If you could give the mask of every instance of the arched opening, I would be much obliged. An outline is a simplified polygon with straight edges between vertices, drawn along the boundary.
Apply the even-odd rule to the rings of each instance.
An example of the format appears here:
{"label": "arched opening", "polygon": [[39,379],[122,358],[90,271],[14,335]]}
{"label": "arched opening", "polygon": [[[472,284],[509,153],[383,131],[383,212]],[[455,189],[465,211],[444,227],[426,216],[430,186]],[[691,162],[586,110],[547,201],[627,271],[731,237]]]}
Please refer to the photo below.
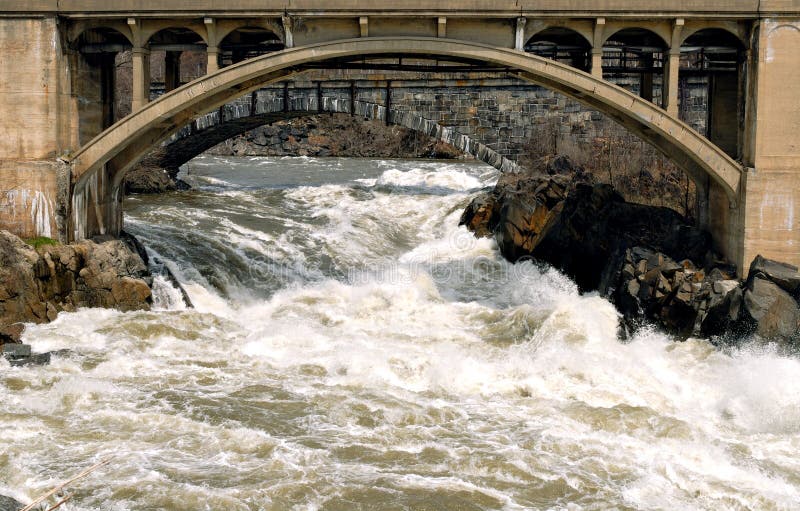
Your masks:
{"label": "arched opening", "polygon": [[202,37],[191,29],[180,27],[161,29],[149,38],[148,43],[150,51],[150,99],[171,91],[186,83],[206,74],[207,61],[206,52],[206,44]]}
{"label": "arched opening", "polygon": [[220,67],[225,67],[240,62],[244,60],[284,49],[284,44],[274,32],[260,27],[243,27],[232,31],[220,42],[219,46],[220,52],[218,57]]}
{"label": "arched opening", "polygon": [[86,30],[79,35],[72,44],[77,61],[72,76],[72,89],[79,105],[77,112],[79,120],[79,142],[83,144],[130,112],[131,108],[131,100],[130,87],[125,88],[123,84],[131,82],[125,66],[131,45],[127,37],[116,29],[108,27],[98,27]]}
{"label": "arched opening", "polygon": [[667,49],[667,45],[662,38],[650,30],[637,28],[628,28],[617,32],[607,39],[603,47],[603,78],[638,95],[644,99],[659,105],[663,104],[663,81],[664,59]]}
{"label": "arched opening", "polygon": [[563,27],[552,27],[542,31],[531,37],[524,47],[525,51],[542,57],[561,62],[586,72],[590,71],[591,61],[591,45],[585,38],[576,31]]}
{"label": "arched opening", "polygon": [[[189,120],[217,109],[232,99],[252,92],[300,71],[355,58],[383,59],[400,54],[425,58],[435,55],[448,60],[477,62],[500,69],[516,69],[520,78],[551,88],[606,114],[664,153],[699,183],[713,181],[720,192],[720,205],[727,199],[736,200],[743,168],[697,132],[688,129],[660,108],[602,80],[565,65],[513,50],[460,41],[405,37],[401,38],[361,38],[288,49],[274,56],[268,55],[253,59],[198,80],[147,105],[136,116],[131,116],[78,150],[70,161],[74,186],[70,232],[65,238],[91,236],[96,233],[116,233],[121,227],[121,205],[120,184],[123,173],[157,144],[167,139]],[[731,254],[735,247],[722,245],[721,252]],[[727,238],[719,237],[720,243],[727,243]]]}
{"label": "arched opening", "polygon": [[745,48],[740,39],[726,30],[712,28],[698,31],[689,36],[681,45],[681,62],[679,78],[679,98],[680,118],[704,135],[733,158],[741,158],[741,136],[744,114],[744,84]]}
{"label": "arched opening", "polygon": [[[264,88],[230,102],[218,109],[194,120],[151,151],[126,177],[126,190],[144,191],[150,183],[157,184],[164,176],[164,170],[174,180],[181,166],[208,150],[228,156],[300,156],[395,157],[410,158],[470,156],[502,171],[512,171],[516,164],[490,147],[490,142],[470,136],[456,126],[441,124],[436,115],[425,116],[424,111],[406,103],[388,109],[380,88],[368,87],[356,92],[348,85],[332,81],[327,87],[285,82]],[[428,99],[433,103],[437,94],[431,94]]]}

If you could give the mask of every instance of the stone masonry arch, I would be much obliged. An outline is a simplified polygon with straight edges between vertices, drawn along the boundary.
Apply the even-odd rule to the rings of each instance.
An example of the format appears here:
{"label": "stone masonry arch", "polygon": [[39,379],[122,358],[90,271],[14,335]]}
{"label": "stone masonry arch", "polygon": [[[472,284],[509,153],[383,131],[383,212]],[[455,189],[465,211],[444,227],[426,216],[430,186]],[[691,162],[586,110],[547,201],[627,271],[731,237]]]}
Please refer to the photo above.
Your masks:
{"label": "stone masonry arch", "polygon": [[503,172],[517,172],[517,164],[480,142],[451,127],[444,126],[435,121],[410,111],[387,109],[384,105],[360,100],[352,101],[331,97],[323,97],[321,106],[315,92],[307,96],[292,98],[290,108],[284,109],[281,101],[254,102],[249,98],[243,98],[224,107],[199,118],[173,135],[165,144],[164,151],[157,151],[158,157],[152,162],[167,169],[175,169],[207,150],[224,141],[269,123],[324,113],[345,113],[367,120],[378,120],[414,131],[451,145],[462,152]]}

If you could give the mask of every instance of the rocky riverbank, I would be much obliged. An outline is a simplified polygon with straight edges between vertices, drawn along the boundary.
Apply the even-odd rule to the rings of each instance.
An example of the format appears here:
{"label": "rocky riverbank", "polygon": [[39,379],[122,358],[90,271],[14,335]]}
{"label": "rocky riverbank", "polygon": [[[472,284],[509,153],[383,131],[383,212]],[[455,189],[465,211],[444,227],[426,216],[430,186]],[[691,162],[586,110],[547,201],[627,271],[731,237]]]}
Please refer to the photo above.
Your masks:
{"label": "rocky riverbank", "polygon": [[586,176],[572,175],[533,176],[516,174],[503,176],[494,189],[474,199],[462,215],[461,222],[479,237],[494,237],[503,256],[512,261],[529,258],[553,265],[575,280],[583,292],[597,291],[612,300],[622,315],[628,328],[634,329],[646,322],[654,323],[681,338],[692,336],[710,337],[721,342],[731,342],[754,335],[792,347],[800,340],[798,329],[800,322],[800,273],[796,267],[760,258],[753,261],[747,281],[736,280],[736,271],[712,251],[710,234],[686,223],[682,216],[670,209],[629,203],[609,185],[592,183]]}
{"label": "rocky riverbank", "polygon": [[322,114],[281,121],[260,127],[233,138],[211,149],[208,153],[223,156],[287,156],[401,158],[426,158],[449,159],[465,157],[462,153],[452,146],[415,131],[399,126],[388,126],[378,121],[368,121],[345,114]]}
{"label": "rocky riverbank", "polygon": [[72,311],[80,307],[97,307],[114,308],[125,311],[150,309],[152,301],[152,275],[148,269],[146,253],[136,239],[128,236],[120,240],[115,239],[90,241],[86,240],[65,246],[48,239],[32,240],[30,245],[8,231],[0,231],[0,344],[19,342],[25,323],[44,323],[54,320],[60,311]]}

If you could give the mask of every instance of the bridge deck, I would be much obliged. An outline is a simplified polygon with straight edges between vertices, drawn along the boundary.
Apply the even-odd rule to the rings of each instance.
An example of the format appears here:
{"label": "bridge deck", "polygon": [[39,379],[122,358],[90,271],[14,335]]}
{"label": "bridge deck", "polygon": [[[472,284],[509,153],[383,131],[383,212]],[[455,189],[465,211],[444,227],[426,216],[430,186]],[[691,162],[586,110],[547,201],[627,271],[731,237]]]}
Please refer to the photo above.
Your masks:
{"label": "bridge deck", "polygon": [[345,15],[386,16],[438,16],[513,17],[519,16],[542,17],[564,16],[581,17],[611,16],[620,17],[654,16],[659,17],[753,18],[800,13],[800,2],[792,0],[686,0],[677,4],[674,0],[595,0],[591,2],[570,0],[497,0],[490,3],[479,0],[460,0],[445,2],[435,2],[428,0],[409,0],[402,2],[369,2],[362,0],[233,0],[221,3],[217,0],[174,0],[164,1],[142,0],[129,0],[122,2],[109,2],[105,0],[4,0],[0,6],[0,13],[55,13],[74,16],[93,16],[98,15],[123,17],[140,15],[155,16],[199,13],[220,16],[263,15],[280,16],[285,13],[321,17],[333,17]]}

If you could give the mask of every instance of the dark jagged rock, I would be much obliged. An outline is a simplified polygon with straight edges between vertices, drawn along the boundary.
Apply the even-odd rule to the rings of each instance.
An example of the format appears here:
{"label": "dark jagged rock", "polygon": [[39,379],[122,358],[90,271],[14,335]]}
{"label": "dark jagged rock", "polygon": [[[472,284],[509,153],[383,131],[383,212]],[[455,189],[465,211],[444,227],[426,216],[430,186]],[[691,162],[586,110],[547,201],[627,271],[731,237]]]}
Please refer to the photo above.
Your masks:
{"label": "dark jagged rock", "polygon": [[753,332],[765,339],[791,340],[796,338],[800,324],[800,309],[797,302],[789,294],[774,283],[761,276],[764,274],[757,274],[749,279],[746,290],[744,294],[743,321],[752,328]]}
{"label": "dark jagged rock", "polygon": [[763,339],[787,345],[800,341],[800,307],[796,299],[800,291],[800,273],[796,267],[757,257],[751,266],[749,281],[744,285],[735,278],[736,270],[717,259],[711,250],[709,234],[686,224],[680,215],[669,209],[628,203],[608,185],[588,185],[557,172],[560,167],[568,168],[568,161],[556,164],[554,175],[545,177],[504,176],[493,190],[474,199],[462,216],[461,223],[480,236],[493,236],[503,256],[513,262],[527,257],[546,262],[566,272],[585,291],[598,291],[612,300],[622,315],[626,326],[636,328],[646,319],[683,338],[693,335],[718,338],[730,342],[756,334]]}
{"label": "dark jagged rock", "polygon": [[560,269],[575,280],[582,290],[594,290],[600,288],[604,270],[610,263],[613,255],[633,246],[648,246],[675,259],[707,260],[710,247],[710,238],[707,233],[687,225],[680,215],[669,209],[628,203],[607,184],[589,185],[571,182],[564,176],[503,181],[487,196],[475,200],[470,208],[475,214],[465,214],[461,221],[473,231],[485,236],[489,231],[493,234],[504,257],[514,262],[528,256],[546,262]]}
{"label": "dark jagged rock", "polygon": [[477,196],[467,207],[461,217],[459,225],[464,225],[478,237],[490,237],[493,235],[492,231],[497,222],[499,212],[496,206],[496,197],[491,194]]}
{"label": "dark jagged rock", "polygon": [[12,323],[14,324],[0,325],[0,345],[7,343],[17,343],[21,341],[21,337],[24,330],[24,325],[21,323]]}
{"label": "dark jagged rock", "polygon": [[739,331],[739,320],[741,313],[743,297],[743,291],[737,280],[716,281],[712,284],[714,293],[710,297],[704,316],[700,317],[695,331],[705,337],[718,337],[737,333],[741,335]]}
{"label": "dark jagged rock", "polygon": [[60,311],[72,311],[79,307],[104,307],[125,310],[150,309],[152,277],[143,259],[120,239],[96,242],[86,240],[70,245],[44,245],[34,249],[15,236],[5,231],[0,231],[0,324],[5,332],[12,324],[29,322],[41,323],[53,320]]}
{"label": "dark jagged rock", "polygon": [[163,193],[178,190],[176,182],[167,170],[148,161],[144,161],[127,172],[124,179],[124,188],[125,194],[146,194]]}
{"label": "dark jagged rock", "polygon": [[0,511],[19,511],[25,507],[25,505],[14,499],[8,496],[0,495]]}
{"label": "dark jagged rock", "polygon": [[750,267],[749,275],[754,275],[761,274],[784,290],[796,297],[800,291],[800,273],[797,267],[765,258],[760,255],[755,258]]}

